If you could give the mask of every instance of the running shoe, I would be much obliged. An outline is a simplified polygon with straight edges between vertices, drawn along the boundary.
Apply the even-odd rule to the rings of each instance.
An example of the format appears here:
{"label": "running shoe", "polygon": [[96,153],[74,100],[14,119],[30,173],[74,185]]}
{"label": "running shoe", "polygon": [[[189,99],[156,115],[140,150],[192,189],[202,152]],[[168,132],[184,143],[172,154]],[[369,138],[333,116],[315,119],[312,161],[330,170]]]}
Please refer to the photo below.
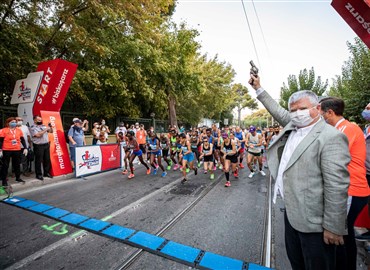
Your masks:
{"label": "running shoe", "polygon": [[175,164],[173,170],[175,171],[179,169],[179,165],[177,164]]}
{"label": "running shoe", "polygon": [[231,185],[230,181],[228,181],[225,183],[225,187],[230,187]]}
{"label": "running shoe", "polygon": [[1,186],[0,189],[0,195],[3,195],[7,193],[5,189],[7,187]]}
{"label": "running shoe", "polygon": [[262,176],[266,176],[265,172],[262,170],[261,169],[260,173]]}
{"label": "running shoe", "polygon": [[239,174],[238,176],[238,171],[235,171],[234,173],[234,177],[237,178],[238,178]]}
{"label": "running shoe", "polygon": [[201,165],[200,160],[197,165],[198,167],[199,169]]}
{"label": "running shoe", "polygon": [[239,166],[242,170],[243,169],[245,168],[243,164],[241,163],[240,162]]}
{"label": "running shoe", "polygon": [[186,173],[189,173],[190,171],[190,169],[188,168],[186,168]]}
{"label": "running shoe", "polygon": [[216,171],[217,169],[216,165],[215,164],[213,170]]}
{"label": "running shoe", "polygon": [[131,173],[128,177],[128,179],[131,179],[135,177],[135,175]]}
{"label": "running shoe", "polygon": [[127,171],[126,169],[122,171],[122,174],[125,175],[128,173],[128,169]]}
{"label": "running shoe", "polygon": [[157,173],[157,169],[154,169],[152,173],[152,175],[156,175]]}
{"label": "running shoe", "polygon": [[214,174],[213,172],[210,176],[210,179],[213,180],[214,180]]}
{"label": "running shoe", "polygon": [[251,172],[248,177],[251,178],[254,176],[254,172]]}
{"label": "running shoe", "polygon": [[221,163],[218,168],[221,170],[223,170],[223,167]]}
{"label": "running shoe", "polygon": [[181,184],[185,184],[187,181],[187,179],[185,177],[181,182]]}
{"label": "running shoe", "polygon": [[168,165],[167,168],[168,171],[171,170],[171,165]]}
{"label": "running shoe", "polygon": [[147,173],[145,174],[149,175],[151,173],[151,169],[149,169],[151,168],[147,169]]}
{"label": "running shoe", "polygon": [[198,170],[195,166],[194,174],[197,175],[198,174]]}
{"label": "running shoe", "polygon": [[207,174],[207,170],[204,170],[204,174]]}
{"label": "running shoe", "polygon": [[164,171],[161,176],[162,177],[163,177],[167,176],[167,172],[165,171]]}
{"label": "running shoe", "polygon": [[160,168],[159,167],[159,165],[157,164],[155,164],[156,169]]}

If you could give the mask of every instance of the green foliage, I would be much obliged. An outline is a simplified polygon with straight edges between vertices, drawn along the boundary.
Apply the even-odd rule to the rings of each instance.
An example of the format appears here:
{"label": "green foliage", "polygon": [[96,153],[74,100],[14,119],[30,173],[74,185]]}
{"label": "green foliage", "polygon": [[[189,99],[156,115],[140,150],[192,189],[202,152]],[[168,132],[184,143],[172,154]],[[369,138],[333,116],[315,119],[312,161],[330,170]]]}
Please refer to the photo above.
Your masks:
{"label": "green foliage", "polygon": [[307,69],[301,70],[298,76],[292,75],[288,75],[288,81],[287,86],[284,82],[281,88],[280,95],[280,105],[286,109],[288,109],[288,101],[290,96],[294,93],[301,90],[310,90],[314,92],[319,96],[322,96],[325,92],[328,86],[328,80],[322,82],[320,75],[316,78],[313,66],[308,72]]}
{"label": "green foliage", "polygon": [[257,111],[252,113],[252,114],[245,117],[243,121],[245,127],[247,127],[251,125],[256,126],[262,127],[263,128],[269,126],[267,125],[272,125],[272,117],[266,109],[261,109]]}
{"label": "green foliage", "polygon": [[[68,94],[64,108],[69,110],[73,109],[91,116],[108,118],[120,115],[128,117],[148,117],[153,111],[158,119],[169,117],[172,123],[177,123],[177,116],[183,122],[195,124],[203,117],[219,119],[221,111],[228,112],[235,104],[235,94],[231,84],[235,74],[231,66],[223,62],[218,61],[217,57],[209,58],[200,54],[200,43],[195,40],[199,33],[183,24],[176,25],[169,20],[175,8],[175,0],[109,1],[95,0],[87,1],[65,0],[43,0],[37,1],[9,0],[0,2],[0,93],[4,105],[8,104],[16,80],[23,78],[30,72],[35,70],[38,63],[45,60],[61,58],[78,64],[78,70]],[[252,104],[249,95],[245,95],[245,100],[238,102],[239,106],[248,106]]]}
{"label": "green foliage", "polygon": [[347,42],[348,48],[351,54],[350,58],[345,62],[342,68],[342,75],[335,78],[332,86],[328,94],[331,96],[335,96],[341,98],[345,101],[345,109],[344,116],[351,121],[354,121],[358,123],[365,123],[364,119],[361,117],[361,113],[365,107],[370,101],[370,51],[366,46],[359,38],[355,38],[354,44]]}

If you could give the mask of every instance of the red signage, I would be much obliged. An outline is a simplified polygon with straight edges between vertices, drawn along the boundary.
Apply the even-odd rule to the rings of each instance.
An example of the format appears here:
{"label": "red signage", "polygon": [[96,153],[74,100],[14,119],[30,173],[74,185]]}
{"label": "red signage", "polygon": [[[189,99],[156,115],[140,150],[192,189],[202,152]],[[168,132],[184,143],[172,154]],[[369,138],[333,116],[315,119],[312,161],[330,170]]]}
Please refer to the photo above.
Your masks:
{"label": "red signage", "polygon": [[368,4],[369,0],[363,1],[365,0],[350,0],[346,1],[338,0],[334,0],[331,4],[334,8],[349,25],[370,49],[370,8]]}
{"label": "red signage", "polygon": [[120,144],[105,144],[107,145],[102,144],[100,146],[102,154],[102,161],[101,170],[103,171],[117,168],[121,166],[121,159]]}
{"label": "red signage", "polygon": [[41,110],[54,111],[59,112],[62,106],[64,101],[70,85],[73,79],[75,73],[77,69],[77,65],[73,63],[60,59],[53,60],[40,63],[36,71],[43,71],[44,73],[34,104],[33,109],[33,115],[39,115]]}
{"label": "red signage", "polygon": [[38,65],[37,71],[44,71],[43,75],[32,109],[33,115],[41,115],[45,123],[46,122],[50,122],[53,126],[54,133],[49,136],[50,140],[50,152],[52,169],[51,174],[55,176],[64,174],[71,173],[72,169],[64,134],[61,118],[59,114],[69,88],[77,69],[77,65],[73,63],[60,59],[53,60],[42,62]]}
{"label": "red signage", "polygon": [[72,170],[69,153],[67,147],[64,134],[63,127],[61,119],[59,112],[49,111],[41,111],[41,116],[45,124],[51,123],[54,132],[49,134],[50,148],[50,157],[52,166],[51,167],[51,174],[55,176],[56,175],[60,175],[67,174],[72,172]]}

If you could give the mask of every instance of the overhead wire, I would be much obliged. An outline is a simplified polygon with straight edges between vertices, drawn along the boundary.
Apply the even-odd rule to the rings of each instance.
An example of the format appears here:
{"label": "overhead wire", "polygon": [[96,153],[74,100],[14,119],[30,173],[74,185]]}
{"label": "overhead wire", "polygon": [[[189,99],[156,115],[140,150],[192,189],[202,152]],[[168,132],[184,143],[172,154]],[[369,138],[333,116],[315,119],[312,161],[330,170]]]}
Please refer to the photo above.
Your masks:
{"label": "overhead wire", "polygon": [[261,69],[261,63],[260,63],[258,54],[256,46],[253,35],[249,21],[247,13],[245,7],[244,2],[245,1],[241,0],[245,16],[248,26],[252,41],[254,48],[254,49],[257,59],[258,64]]}
{"label": "overhead wire", "polygon": [[255,8],[254,0],[251,0],[251,1],[253,5],[254,10],[258,23],[260,31],[261,32],[264,43],[267,53],[269,59],[271,59],[270,54],[269,48],[266,41],[265,37],[260,21],[259,17],[257,13],[256,6]]}

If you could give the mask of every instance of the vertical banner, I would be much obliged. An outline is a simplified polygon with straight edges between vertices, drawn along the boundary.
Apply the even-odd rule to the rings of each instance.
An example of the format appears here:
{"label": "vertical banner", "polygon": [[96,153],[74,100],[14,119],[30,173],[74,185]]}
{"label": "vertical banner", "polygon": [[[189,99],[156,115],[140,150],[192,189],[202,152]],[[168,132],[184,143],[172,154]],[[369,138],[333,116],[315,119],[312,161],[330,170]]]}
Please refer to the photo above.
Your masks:
{"label": "vertical banner", "polygon": [[[77,65],[73,63],[60,59],[56,59],[40,63],[37,69],[38,72],[43,72],[42,79],[33,105],[32,112],[33,115],[39,115],[47,117],[50,122],[55,123],[53,136],[50,136],[51,140],[50,154],[52,165],[52,175],[56,176],[72,172],[71,164],[68,153],[61,118],[59,113],[63,104],[69,88],[77,69]],[[61,152],[64,156],[59,156]],[[50,120],[53,116],[54,121]],[[46,118],[42,119],[46,122]],[[25,113],[27,111],[23,108]]]}
{"label": "vertical banner", "polygon": [[363,41],[370,49],[370,10],[369,1],[359,0],[349,0],[345,1],[339,0],[333,0],[331,4],[333,7],[354,31]]}
{"label": "vertical banner", "polygon": [[41,111],[41,116],[46,126],[49,122],[51,124],[54,132],[49,134],[50,147],[51,171],[52,175],[60,175],[67,174],[72,172],[72,168],[70,158],[65,139],[61,118],[59,112],[49,111]]}

